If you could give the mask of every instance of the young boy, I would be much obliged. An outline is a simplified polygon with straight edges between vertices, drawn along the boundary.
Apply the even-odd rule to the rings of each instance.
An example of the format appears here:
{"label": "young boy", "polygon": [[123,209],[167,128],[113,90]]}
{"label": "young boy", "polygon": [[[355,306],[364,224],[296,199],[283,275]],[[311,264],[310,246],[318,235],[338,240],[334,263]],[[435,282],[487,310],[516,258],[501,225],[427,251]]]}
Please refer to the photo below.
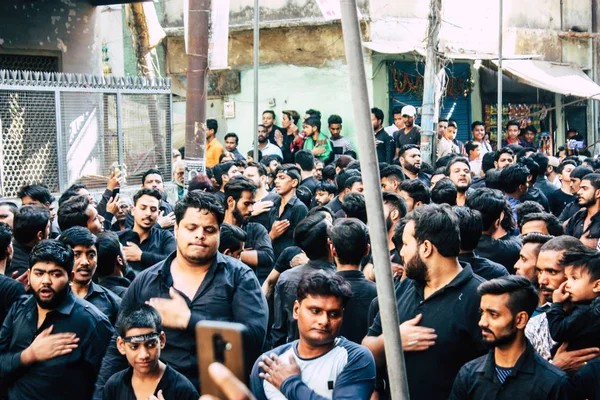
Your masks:
{"label": "young boy", "polygon": [[590,250],[585,252],[579,251],[567,251],[564,255],[561,263],[565,268],[566,282],[553,292],[553,304],[547,315],[551,335],[553,340],[557,342],[553,354],[560,343],[569,342],[568,351],[600,346],[600,302],[597,298],[600,294],[600,253]]}
{"label": "young boy", "polygon": [[166,399],[197,400],[199,396],[198,392],[187,378],[159,360],[160,354],[166,343],[166,337],[162,329],[161,317],[154,308],[146,304],[138,304],[121,312],[117,326],[118,335],[117,342],[117,347],[120,353],[125,355],[131,367],[115,374],[107,381],[103,391],[103,400],[113,399],[126,400],[145,399],[159,397],[160,393]]}

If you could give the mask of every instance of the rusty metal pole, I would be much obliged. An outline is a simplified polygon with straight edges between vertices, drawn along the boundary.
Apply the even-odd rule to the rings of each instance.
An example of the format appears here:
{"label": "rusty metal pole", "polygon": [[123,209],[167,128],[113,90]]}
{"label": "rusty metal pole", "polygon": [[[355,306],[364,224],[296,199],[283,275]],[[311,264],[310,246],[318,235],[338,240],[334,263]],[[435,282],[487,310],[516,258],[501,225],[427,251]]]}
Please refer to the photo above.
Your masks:
{"label": "rusty metal pole", "polygon": [[390,390],[393,400],[408,400],[409,396],[404,357],[400,335],[396,300],[392,276],[383,206],[383,202],[374,137],[372,133],[371,117],[363,54],[360,28],[357,16],[356,0],[341,0],[342,27],[350,87],[350,91],[356,123],[358,145],[361,150],[360,161],[365,191],[365,197],[371,240],[371,245],[377,279],[376,281],[385,349],[385,354],[390,385]]}
{"label": "rusty metal pole", "polygon": [[184,184],[186,188],[189,182],[195,175],[205,172],[206,114],[206,106],[207,88],[210,6],[210,0],[189,0],[188,64],[187,73],[186,118],[185,145],[185,154],[186,170]]}

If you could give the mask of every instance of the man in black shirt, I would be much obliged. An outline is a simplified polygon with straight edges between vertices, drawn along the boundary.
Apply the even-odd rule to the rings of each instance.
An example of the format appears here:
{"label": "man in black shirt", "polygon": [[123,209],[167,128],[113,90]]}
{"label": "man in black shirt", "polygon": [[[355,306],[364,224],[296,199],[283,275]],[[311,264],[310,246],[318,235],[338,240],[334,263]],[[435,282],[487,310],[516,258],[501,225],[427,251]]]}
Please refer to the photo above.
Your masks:
{"label": "man in black shirt", "polygon": [[309,259],[309,263],[287,270],[281,274],[275,287],[274,300],[274,320],[271,332],[271,343],[273,347],[298,339],[297,321],[293,318],[293,310],[298,284],[305,274],[316,269],[323,269],[335,272],[335,267],[332,263],[331,251],[328,243],[327,228],[332,225],[321,211],[305,219],[296,227],[294,238],[297,246],[301,248]]}
{"label": "man in black shirt", "polygon": [[394,140],[396,149],[396,157],[398,157],[400,149],[405,145],[411,144],[420,146],[421,140],[421,128],[414,124],[416,116],[416,108],[410,105],[402,107],[402,115],[405,127],[394,133]]}
{"label": "man in black shirt", "polygon": [[295,165],[289,164],[285,164],[277,167],[276,174],[275,185],[277,193],[280,197],[274,201],[273,207],[270,212],[271,224],[271,228],[269,235],[272,241],[275,260],[283,250],[294,243],[293,237],[295,229],[299,222],[305,218],[308,212],[307,207],[296,197],[295,192],[301,180],[300,170]]}
{"label": "man in black shirt", "polygon": [[421,171],[421,154],[419,144],[404,144],[398,151],[398,159],[403,172],[407,179],[419,179],[429,188],[431,184],[431,176]]}
{"label": "man in black shirt", "polygon": [[157,228],[154,226],[158,217],[161,195],[159,191],[154,189],[142,189],[135,194],[133,200],[134,204],[132,211],[135,221],[133,228],[118,232],[119,239],[123,247],[125,256],[128,263],[134,271],[139,272],[163,260],[166,256],[174,251],[176,247],[175,239],[169,231]]}
{"label": "man in black shirt", "polygon": [[450,400],[503,398],[508,399],[568,399],[568,378],[566,374],[546,361],[538,355],[525,336],[525,328],[537,306],[538,296],[534,287],[526,278],[518,276],[509,276],[495,279],[480,285],[478,291],[481,296],[481,316],[479,324],[482,332],[484,342],[492,349],[488,354],[470,362],[462,367],[456,379],[450,396]]}
{"label": "man in black shirt", "polygon": [[109,320],[86,301],[73,294],[69,286],[69,276],[73,267],[73,252],[67,245],[55,240],[45,240],[35,246],[30,254],[31,266],[27,276],[34,296],[23,297],[14,305],[5,320],[0,333],[0,379],[7,390],[9,399],[87,399],[91,397],[98,370],[113,331]]}
{"label": "man in black shirt", "polygon": [[339,173],[336,177],[336,183],[339,193],[334,199],[329,202],[326,206],[331,209],[334,214],[338,213],[341,209],[342,202],[345,195],[351,191],[346,185],[346,181],[352,177],[356,176],[358,177],[362,176],[358,170],[344,170]]}
{"label": "man in black shirt", "polygon": [[257,275],[260,284],[262,284],[268,275],[272,267],[274,260],[273,248],[267,230],[261,225],[257,223],[248,222],[252,214],[256,189],[257,189],[253,182],[243,176],[239,176],[229,181],[225,186],[226,206],[224,222],[242,228],[247,235],[245,243],[244,249],[240,255],[240,260],[253,269]]}
{"label": "man in black shirt", "polygon": [[121,299],[109,290],[93,282],[92,279],[96,271],[97,261],[96,237],[86,228],[80,227],[72,227],[62,232],[59,240],[67,245],[73,250],[74,256],[74,262],[73,271],[71,277],[71,288],[74,294],[93,304],[106,316],[113,325],[115,324],[118,316]]}
{"label": "man in black shirt", "polygon": [[47,186],[36,184],[22,186],[18,191],[17,196],[21,201],[21,205],[41,205],[48,209],[50,216],[50,233],[49,238],[56,238],[60,233],[56,217],[55,203],[55,199],[50,192]]}
{"label": "man in black shirt", "polygon": [[505,276],[509,274],[506,268],[502,265],[476,255],[474,251],[478,244],[482,233],[482,219],[479,211],[464,207],[456,206],[452,208],[458,217],[460,226],[460,236],[461,238],[459,260],[463,262],[471,265],[474,273],[487,280],[490,280],[498,277]]}
{"label": "man in black shirt", "polygon": [[162,329],[161,317],[155,309],[146,304],[138,304],[127,310],[124,310],[119,320],[117,346],[120,353],[126,357],[130,367],[112,376],[106,384],[103,393],[103,399],[108,400],[118,399],[123,400],[148,399],[158,397],[170,399],[197,400],[199,394],[189,380],[159,359],[161,351],[166,342],[166,336]]}
{"label": "man in black shirt", "polygon": [[249,162],[244,170],[244,177],[248,178],[256,185],[257,189],[255,196],[256,201],[253,207],[253,212],[250,221],[263,225],[268,232],[270,231],[271,227],[270,212],[273,206],[273,202],[280,197],[277,193],[269,192],[267,182],[268,181],[267,170],[263,164],[255,162]]}
{"label": "man in black shirt", "polygon": [[214,194],[222,203],[225,208],[225,197],[224,188],[227,183],[233,178],[241,175],[236,164],[232,161],[226,161],[228,162],[219,163],[213,167],[213,172],[214,178],[218,186],[218,191]]}
{"label": "man in black shirt", "polygon": [[597,249],[598,241],[600,237],[600,174],[593,173],[585,176],[582,180],[577,195],[577,200],[582,209],[575,214],[568,222],[565,228],[565,234],[578,238],[587,246],[593,249]]}
{"label": "man in black shirt", "polygon": [[46,207],[35,205],[27,205],[21,207],[14,219],[14,229],[13,252],[12,259],[5,271],[5,275],[12,277],[15,272],[16,277],[20,276],[26,272],[29,268],[29,255],[33,247],[42,240],[48,238],[50,231],[50,213]]}
{"label": "man in black shirt", "polygon": [[512,275],[514,272],[514,266],[518,259],[521,248],[521,242],[519,238],[511,236],[510,232],[514,232],[514,221],[510,207],[501,192],[495,189],[481,188],[483,189],[476,189],[467,199],[466,206],[481,213],[483,224],[483,231],[475,252],[480,256],[503,265]]}
{"label": "man in black shirt", "polygon": [[89,202],[89,198],[83,194],[69,199],[60,205],[57,213],[59,228],[63,231],[72,227],[77,226],[84,227],[90,230],[93,234],[97,234],[103,231],[104,217],[100,215],[94,206]]}
{"label": "man in black shirt", "polygon": [[305,150],[299,150],[295,155],[295,165],[299,168],[301,172],[301,176],[302,180],[299,186],[304,186],[308,188],[314,196],[316,189],[320,182],[314,177],[313,173],[315,166],[315,158],[311,151]]}
{"label": "man in black shirt", "polygon": [[[133,305],[148,301],[160,314],[166,335],[169,339],[161,355],[163,361],[188,378],[195,386],[199,387],[195,326],[200,320],[215,320],[237,322],[245,325],[248,332],[248,360],[253,360],[261,350],[265,338],[267,323],[267,304],[253,271],[238,260],[218,254],[220,226],[224,217],[223,208],[212,194],[194,191],[188,193],[175,206],[177,250],[163,261],[137,275],[131,284],[122,301],[122,308],[127,309]],[[116,337],[114,337],[105,356],[96,385],[95,399],[101,399],[103,386],[110,376],[126,367],[126,362],[116,349]]]}
{"label": "man in black shirt", "polygon": [[0,274],[0,328],[13,303],[19,299],[25,292],[23,284],[3,274],[6,264],[12,256],[12,245],[11,247],[12,231],[7,223],[0,222],[0,270],[3,270]]}
{"label": "man in black shirt", "polygon": [[111,291],[121,298],[123,297],[130,284],[130,280],[124,276],[127,270],[127,262],[121,245],[118,236],[115,232],[107,231],[100,233],[97,237],[97,245],[98,255],[96,273],[98,279],[98,283],[105,288]]}
{"label": "man in black shirt", "polygon": [[526,214],[521,218],[520,231],[521,237],[529,233],[540,233],[545,235],[560,236],[563,234],[563,227],[559,220],[553,214],[544,212],[537,213]]}
{"label": "man in black shirt", "polygon": [[[404,260],[406,277],[396,289],[401,337],[405,354],[406,368],[410,397],[414,399],[447,399],[455,377],[462,365],[482,354],[481,333],[478,327],[480,297],[477,293],[477,288],[484,280],[473,273],[470,266],[460,264],[457,258],[460,245],[459,221],[456,215],[448,205],[431,204],[420,207],[407,215],[403,236],[404,245],[400,253]],[[378,366],[385,366],[385,350],[379,314],[362,343],[372,351]]]}
{"label": "man in black shirt", "polygon": [[560,222],[565,222],[579,211],[581,207],[578,202],[576,195],[578,191],[583,177],[594,172],[590,167],[583,165],[577,167],[571,171],[570,176],[569,175],[571,193],[575,195],[575,199],[569,203],[565,205],[562,211],[558,217]]}
{"label": "man in black shirt", "polygon": [[555,190],[548,199],[549,201],[550,211],[555,215],[559,217],[566,205],[575,200],[577,200],[576,193],[572,193],[570,182],[570,174],[577,166],[574,160],[565,160],[559,165],[558,170],[561,187]]}
{"label": "man in black shirt", "polygon": [[353,295],[346,305],[344,311],[344,318],[339,334],[359,345],[366,334],[369,326],[368,317],[369,307],[372,301],[377,295],[376,286],[374,282],[366,279],[364,274],[360,270],[360,263],[363,257],[367,255],[370,249],[368,228],[359,220],[351,218],[336,221],[334,225],[329,227],[328,234],[331,241],[331,251],[337,267],[337,273],[350,283]]}
{"label": "man in black shirt", "polygon": [[394,140],[388,135],[383,126],[384,115],[383,111],[378,108],[371,108],[371,118],[375,136],[377,156],[379,162],[384,162],[391,164],[395,154]]}

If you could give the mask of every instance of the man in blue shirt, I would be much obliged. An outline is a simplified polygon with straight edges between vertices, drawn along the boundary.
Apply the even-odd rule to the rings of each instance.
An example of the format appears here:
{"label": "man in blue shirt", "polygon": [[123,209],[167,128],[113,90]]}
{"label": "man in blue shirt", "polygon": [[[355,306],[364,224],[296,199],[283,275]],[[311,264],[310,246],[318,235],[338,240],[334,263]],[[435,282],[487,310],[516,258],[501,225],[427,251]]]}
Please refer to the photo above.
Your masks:
{"label": "man in blue shirt", "polygon": [[303,277],[298,286],[297,296],[294,306],[294,318],[298,323],[300,339],[280,346],[269,353],[263,355],[256,361],[250,377],[251,389],[258,400],[272,399],[285,397],[289,400],[320,399],[332,398],[339,399],[370,399],[375,383],[375,364],[372,354],[364,347],[337,336],[342,324],[345,305],[352,295],[351,285],[340,276],[330,272],[319,270]]}

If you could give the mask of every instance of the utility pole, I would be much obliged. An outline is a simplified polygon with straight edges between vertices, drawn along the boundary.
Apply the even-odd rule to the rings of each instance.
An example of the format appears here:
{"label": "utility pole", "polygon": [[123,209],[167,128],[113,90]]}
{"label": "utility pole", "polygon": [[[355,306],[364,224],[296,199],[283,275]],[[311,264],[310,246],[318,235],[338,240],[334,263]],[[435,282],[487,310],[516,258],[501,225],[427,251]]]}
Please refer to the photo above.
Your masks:
{"label": "utility pole", "polygon": [[259,27],[259,23],[260,11],[259,0],[254,0],[254,49],[253,47],[254,55],[254,120],[254,134],[253,157],[255,162],[259,162],[258,151],[258,130],[257,132],[259,121],[258,94],[259,86],[259,38],[260,34]]}
{"label": "utility pole", "polygon": [[436,97],[436,92],[440,87],[437,75],[440,68],[440,64],[438,54],[439,34],[442,20],[441,11],[441,0],[430,0],[430,10],[428,20],[428,30],[426,58],[425,63],[424,86],[421,126],[422,127],[421,140],[421,152],[423,161],[433,165],[437,155],[433,151],[435,147],[435,140],[437,140],[437,121],[435,109]]}
{"label": "utility pole", "polygon": [[498,50],[498,62],[497,97],[497,148],[499,149],[502,142],[503,130],[503,108],[502,104],[503,100],[503,81],[502,83],[503,73],[502,65],[503,57],[503,0],[499,0],[499,32],[498,41],[499,45]]}
{"label": "utility pole", "polygon": [[376,283],[379,301],[387,367],[392,400],[409,399],[404,357],[400,335],[398,314],[390,261],[386,227],[383,208],[383,202],[375,143],[371,119],[360,28],[357,16],[356,0],[341,0],[342,25],[346,57],[348,66],[351,95],[356,123],[358,145],[361,150],[360,161],[365,189],[365,198],[370,230],[372,251],[377,279]]}
{"label": "utility pole", "polygon": [[209,34],[210,10],[210,0],[189,0],[189,22],[187,83],[186,110],[185,152],[186,170],[184,184],[186,188],[190,180],[196,175],[205,172],[206,113]]}

